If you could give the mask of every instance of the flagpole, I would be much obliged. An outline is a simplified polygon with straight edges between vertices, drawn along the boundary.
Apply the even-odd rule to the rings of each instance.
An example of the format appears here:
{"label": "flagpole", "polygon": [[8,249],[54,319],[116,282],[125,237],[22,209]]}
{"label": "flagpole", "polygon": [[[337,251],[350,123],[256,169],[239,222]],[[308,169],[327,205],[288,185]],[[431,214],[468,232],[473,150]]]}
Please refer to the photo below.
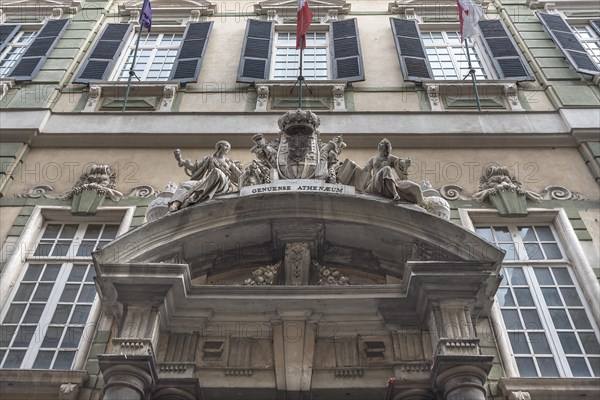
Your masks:
{"label": "flagpole", "polygon": [[469,47],[467,41],[465,37],[464,42],[468,64],[468,67],[469,71],[467,76],[471,74],[473,86],[473,90],[475,95],[478,111],[481,111],[481,108],[479,96],[476,81],[475,70],[472,66],[470,55]]}
{"label": "flagpole", "polygon": [[299,109],[302,109],[302,91],[303,75],[303,49],[306,38],[304,37],[302,38],[301,39],[300,54],[299,67],[299,78],[298,76],[299,96],[298,100],[299,106],[298,104]]}
{"label": "flagpole", "polygon": [[123,112],[126,110],[131,84],[132,79],[135,74],[134,70],[136,62],[137,54],[141,37],[142,30],[142,26],[140,23],[140,31],[137,38],[135,47],[131,66],[129,70],[129,74],[126,88],[124,101],[121,112]]}

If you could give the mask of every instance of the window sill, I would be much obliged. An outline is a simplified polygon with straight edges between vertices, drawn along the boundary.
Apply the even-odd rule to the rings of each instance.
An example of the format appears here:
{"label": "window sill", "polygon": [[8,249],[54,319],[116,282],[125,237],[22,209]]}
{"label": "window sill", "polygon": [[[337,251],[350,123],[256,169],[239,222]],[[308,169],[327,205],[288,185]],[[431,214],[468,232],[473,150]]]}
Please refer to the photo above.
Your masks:
{"label": "window sill", "polygon": [[67,371],[47,370],[2,369],[0,376],[0,396],[3,400],[22,399],[35,392],[36,398],[43,399],[57,399],[72,400],[76,399],[81,385],[88,379],[88,375],[86,371],[77,371],[71,370]]}
{"label": "window sill", "polygon": [[570,400],[578,398],[594,399],[600,397],[600,387],[598,384],[598,378],[535,378],[502,378],[499,383],[499,386],[505,396],[510,400],[521,399],[517,396],[519,392],[528,392],[532,400],[541,399],[566,400]]}
{"label": "window sill", "polygon": [[[304,97],[308,101],[316,99],[323,103],[323,108],[334,111],[347,111],[345,103],[344,95],[347,85],[347,81],[343,80],[310,80],[306,79],[302,89]],[[257,101],[255,111],[259,112],[263,112],[269,109],[277,109],[277,100],[298,98],[298,82],[295,80],[266,80],[264,81],[256,81],[255,85],[257,93]]]}
{"label": "window sill", "polygon": [[[128,107],[129,110],[137,110],[167,112],[171,111],[172,106],[175,95],[180,86],[178,81],[162,81],[160,82],[132,82],[128,98],[132,101]],[[124,99],[127,83],[125,82],[103,81],[90,83],[88,100],[83,110],[84,112],[109,111],[121,107]]]}
{"label": "window sill", "polygon": [[14,85],[15,84],[15,80],[14,79],[4,78],[0,78],[0,100],[3,98]]}
{"label": "window sill", "polygon": [[[423,81],[422,85],[427,93],[432,111],[436,111],[471,108],[475,107],[475,96],[473,90],[473,82],[468,78],[467,80],[429,80]],[[525,111],[518,98],[518,89],[516,81],[506,80],[482,80],[477,82],[477,88],[482,107],[482,109],[495,109],[517,111]]]}

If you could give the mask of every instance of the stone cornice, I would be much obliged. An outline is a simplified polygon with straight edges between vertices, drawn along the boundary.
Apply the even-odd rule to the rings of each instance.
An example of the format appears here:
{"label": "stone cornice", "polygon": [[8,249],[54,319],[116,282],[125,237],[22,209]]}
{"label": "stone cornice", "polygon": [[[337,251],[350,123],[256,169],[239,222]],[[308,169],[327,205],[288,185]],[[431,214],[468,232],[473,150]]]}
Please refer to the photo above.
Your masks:
{"label": "stone cornice", "polygon": [[[575,147],[580,139],[573,137],[579,132],[592,134],[598,125],[592,123],[598,119],[597,109],[583,109],[566,109],[555,112],[414,112],[409,113],[377,112],[319,113],[322,120],[320,129],[322,136],[327,137],[341,134],[351,148],[373,147],[373,136],[401,140],[404,148],[429,147],[434,146],[438,148],[508,147]],[[251,137],[259,131],[273,136],[278,131],[276,121],[281,112],[241,113],[130,113],[108,112],[86,113],[53,113],[48,110],[4,110],[2,117],[2,142],[27,142],[33,147],[126,147],[137,147],[143,142],[145,147],[172,147],[174,142],[181,146],[212,147],[217,140],[224,139],[230,141],[233,147],[250,147]],[[112,122],[106,125],[107,117]],[[589,125],[580,121],[591,121]]]}

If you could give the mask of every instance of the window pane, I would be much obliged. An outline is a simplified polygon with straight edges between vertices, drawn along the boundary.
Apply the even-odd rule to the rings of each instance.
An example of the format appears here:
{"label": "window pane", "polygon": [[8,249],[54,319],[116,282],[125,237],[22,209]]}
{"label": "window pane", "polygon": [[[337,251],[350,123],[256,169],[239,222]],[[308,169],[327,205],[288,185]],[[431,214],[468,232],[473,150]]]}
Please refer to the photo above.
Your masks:
{"label": "window pane", "polygon": [[553,288],[543,288],[542,291],[545,300],[548,306],[561,306],[563,305],[559,295],[557,289]]}
{"label": "window pane", "polygon": [[551,354],[550,346],[549,345],[545,333],[541,332],[534,332],[529,334],[531,345],[535,354]]}
{"label": "window pane", "polygon": [[523,241],[537,241],[537,239],[534,232],[533,227],[519,227],[519,233]]}
{"label": "window pane", "polygon": [[98,239],[99,236],[101,231],[102,225],[97,225],[93,224],[95,225],[89,225],[85,233],[84,238],[85,239]]}
{"label": "window pane", "polygon": [[46,301],[49,297],[51,292],[54,285],[53,283],[46,283],[42,284],[39,284],[34,296],[33,295],[32,301]]}
{"label": "window pane", "polygon": [[28,309],[24,319],[23,320],[24,323],[37,323],[39,320],[41,316],[44,309],[44,305],[42,304],[31,304]]}
{"label": "window pane", "polygon": [[538,358],[537,360],[540,371],[541,376],[546,377],[558,377],[559,375],[556,365],[553,359],[551,358]]}
{"label": "window pane", "polygon": [[581,306],[582,304],[578,294],[575,288],[562,288],[560,289],[566,304],[569,306]]}
{"label": "window pane", "polygon": [[33,365],[34,370],[35,369],[46,369],[50,368],[54,354],[54,352],[52,351],[40,351]]}
{"label": "window pane", "polygon": [[528,310],[526,309],[521,311],[521,312],[525,326],[525,329],[531,330],[544,329],[539,318],[537,310]]}
{"label": "window pane", "polygon": [[13,304],[9,309],[4,319],[3,323],[19,323],[23,314],[25,310],[26,305],[24,304]]}
{"label": "window pane", "polygon": [[17,332],[13,344],[14,347],[27,347],[31,341],[32,337],[34,336],[36,327],[34,326],[21,326]]}
{"label": "window pane", "polygon": [[596,336],[593,332],[583,332],[578,334],[579,336],[584,348],[586,354],[593,355],[600,354],[600,345]]}
{"label": "window pane", "polygon": [[501,307],[506,306],[514,306],[515,304],[509,289],[505,288],[500,288],[502,289],[499,289],[496,296]]}
{"label": "window pane", "polygon": [[520,357],[516,359],[517,365],[519,371],[519,375],[522,377],[534,377],[538,376],[535,366],[532,359],[530,358],[522,358]]}
{"label": "window pane", "polygon": [[521,307],[526,306],[533,306],[535,305],[529,289],[525,288],[515,288],[514,291],[515,296],[517,300],[517,302]]}
{"label": "window pane", "polygon": [[510,283],[513,285],[527,285],[527,281],[526,280],[523,272],[521,268],[507,268],[506,270],[509,278]]}
{"label": "window pane", "polygon": [[0,326],[0,347],[8,347],[12,339],[14,334],[15,334],[16,328],[15,326]]}
{"label": "window pane", "polygon": [[71,242],[69,241],[58,241],[53,250],[51,255],[54,257],[59,257],[66,256],[68,252]]}
{"label": "window pane", "polygon": [[91,254],[94,250],[96,245],[96,241],[83,241],[80,245],[77,252],[77,257],[86,257],[91,255]]}
{"label": "window pane", "polygon": [[60,232],[61,225],[59,224],[48,224],[43,234],[42,238],[55,238],[57,237],[59,232]]}
{"label": "window pane", "polygon": [[74,265],[69,276],[68,281],[71,282],[81,282],[83,279],[85,275],[87,269],[87,265],[75,264],[77,265]]}
{"label": "window pane", "polygon": [[84,305],[80,306],[76,306],[71,319],[70,323],[73,324],[85,324],[87,320],[91,307],[92,306],[87,305]]}
{"label": "window pane", "polygon": [[562,259],[562,255],[559,248],[557,244],[553,243],[544,243],[543,246],[544,251],[547,259]]}
{"label": "window pane", "polygon": [[577,329],[592,329],[592,327],[585,311],[586,310],[578,309],[570,309],[569,312],[574,323]]}
{"label": "window pane", "polygon": [[502,242],[513,242],[512,237],[507,227],[494,227],[494,229],[497,241]]}
{"label": "window pane", "polygon": [[26,352],[23,350],[13,350],[9,351],[3,366],[3,368],[20,368],[22,362]]}
{"label": "window pane", "polygon": [[73,239],[78,228],[78,225],[74,224],[66,224],[68,225],[64,225],[63,229],[60,235],[61,240],[62,239]]}
{"label": "window pane", "polygon": [[567,360],[572,373],[574,377],[586,377],[590,376],[590,373],[584,358],[580,358],[568,357]]}
{"label": "window pane", "polygon": [[527,254],[527,256],[529,260],[540,260],[544,259],[544,256],[539,245],[537,244],[531,243],[527,243],[526,242],[525,247]]}
{"label": "window pane", "polygon": [[535,228],[539,237],[541,241],[553,241],[557,240],[554,237],[550,228],[546,226],[538,226]]}
{"label": "window pane", "polygon": [[78,302],[93,302],[96,293],[94,285],[87,285],[87,284],[83,286],[81,293],[79,297]]}
{"label": "window pane", "polygon": [[30,298],[36,285],[31,283],[21,283],[21,284],[14,297],[13,301],[29,301]]}
{"label": "window pane", "polygon": [[566,311],[562,309],[554,309],[549,311],[553,322],[555,326],[556,329],[572,329],[572,327],[567,315]]}
{"label": "window pane", "polygon": [[550,273],[549,268],[539,268],[539,267],[534,269],[535,274],[538,281],[540,285],[554,285],[554,282]]}
{"label": "window pane", "polygon": [[558,334],[564,351],[567,354],[582,354],[581,349],[578,343],[574,333],[568,332],[562,332]]}
{"label": "window pane", "polygon": [[519,317],[518,312],[515,310],[502,310],[502,314],[503,318],[506,328],[510,330],[513,329],[522,329],[522,326]]}
{"label": "window pane", "polygon": [[56,309],[53,317],[51,321],[52,324],[64,324],[67,322],[72,306],[70,305],[64,305],[60,304],[62,305],[58,305]]}
{"label": "window pane", "polygon": [[518,354],[530,354],[530,351],[525,334],[521,333],[514,332],[509,334],[509,336],[513,351],[513,353]]}
{"label": "window pane", "polygon": [[52,326],[48,328],[41,347],[45,348],[57,348],[63,332],[64,328],[60,326]]}
{"label": "window pane", "polygon": [[574,283],[573,282],[567,269],[568,268],[552,268],[552,270],[556,279],[557,283],[560,285],[571,285]]}
{"label": "window pane", "polygon": [[45,269],[44,273],[41,280],[44,281],[55,281],[62,266],[61,264],[48,264]]}
{"label": "window pane", "polygon": [[52,369],[57,370],[67,370],[71,369],[71,366],[74,358],[75,352],[66,352],[62,351],[64,352],[59,352],[53,367]]}
{"label": "window pane", "polygon": [[79,289],[79,285],[66,285],[64,290],[60,299],[60,302],[74,302],[75,299],[77,295]]}
{"label": "window pane", "polygon": [[30,264],[23,278],[24,281],[37,281],[42,271],[43,265],[37,264]]}
{"label": "window pane", "polygon": [[79,344],[83,331],[83,327],[68,327],[66,333],[61,344],[61,348],[78,348]]}

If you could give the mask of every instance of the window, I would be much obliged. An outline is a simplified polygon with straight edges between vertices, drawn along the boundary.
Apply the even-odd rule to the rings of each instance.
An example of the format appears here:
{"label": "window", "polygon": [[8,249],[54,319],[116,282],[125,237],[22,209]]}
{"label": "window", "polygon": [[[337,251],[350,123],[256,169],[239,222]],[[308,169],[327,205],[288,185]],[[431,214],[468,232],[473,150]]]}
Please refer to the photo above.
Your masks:
{"label": "window", "polygon": [[[303,54],[303,76],[310,80],[338,79],[352,82],[364,80],[364,71],[359,37],[358,26],[356,19],[347,19],[340,21],[333,21],[327,24],[315,25],[307,35],[307,46]],[[247,23],[245,37],[238,72],[237,82],[244,83],[253,83],[258,80],[277,79],[296,79],[298,75],[299,57],[299,52],[295,47],[295,25],[277,25],[272,21],[265,21],[250,19]]]}
{"label": "window", "polygon": [[37,32],[34,30],[19,30],[18,32],[6,46],[0,57],[0,77],[7,77],[12,69],[32,42]]}
{"label": "window", "polygon": [[[405,80],[419,82],[432,79],[439,80],[463,80],[468,71],[464,46],[460,41],[457,26],[455,31],[444,31],[436,29],[434,24],[427,24],[420,27],[416,20],[408,20],[396,18],[390,18],[393,33],[402,73]],[[480,79],[489,79],[494,77],[519,81],[530,81],[535,79],[519,49],[501,20],[479,20],[478,27],[481,34],[477,42],[469,41],[472,65],[476,71],[476,76]]]}
{"label": "window", "polygon": [[90,339],[93,334],[90,324],[90,317],[96,293],[93,279],[95,272],[91,257],[91,252],[103,246],[116,237],[119,225],[113,224],[73,224],[47,223],[32,255],[28,257],[13,291],[5,308],[0,315],[0,368],[9,368],[66,370],[71,369],[82,340]]}
{"label": "window", "polygon": [[[433,32],[423,32],[422,36],[428,61],[432,71],[434,80],[457,80],[464,79],[469,72],[467,57],[464,45],[460,40],[460,36],[459,32],[431,31]],[[489,79],[488,74],[483,67],[483,63],[480,55],[473,42],[469,38],[468,42],[471,64],[475,70],[477,79]]]}
{"label": "window", "polygon": [[[170,78],[177,54],[183,38],[183,33],[141,33],[140,41],[136,59],[135,70],[136,75],[140,80],[157,81],[164,81]],[[125,52],[126,56],[117,71],[118,72],[113,80],[123,81],[127,81],[128,79],[137,40],[136,34]]]}
{"label": "window", "polygon": [[71,19],[52,19],[45,22],[38,31],[33,27],[29,26],[27,27],[17,24],[0,25],[0,77],[12,78],[16,81],[27,81],[34,78],[66,29]]}
{"label": "window", "polygon": [[[326,32],[307,32],[306,47],[303,52],[303,75],[306,79],[319,80],[323,80],[328,79],[328,38]],[[296,49],[296,32],[278,32],[275,44],[275,59],[273,64],[272,79],[297,79],[299,71],[299,50]]]}
{"label": "window", "polygon": [[482,226],[475,229],[479,235],[506,250],[502,272],[503,278],[496,296],[518,372],[521,377],[581,377],[600,376],[600,348],[598,331],[584,302],[581,290],[563,248],[551,226],[547,225],[505,225],[501,226]]}
{"label": "window", "polygon": [[594,75],[600,72],[600,64],[598,61],[599,50],[598,33],[600,33],[600,20],[594,20],[590,21],[590,25],[572,28],[562,15],[558,13],[550,13],[538,12],[537,16],[563,54],[576,71],[586,74]]}
{"label": "window", "polygon": [[577,26],[572,26],[572,30],[583,46],[588,54],[597,65],[600,65],[600,36],[593,30],[591,25],[581,25]]}
{"label": "window", "polygon": [[88,52],[87,58],[78,72],[74,83],[85,83],[110,80],[119,81],[127,81],[138,34],[141,34],[135,69],[136,74],[140,80],[153,82],[174,80],[180,83],[196,82],[200,72],[213,22],[190,22],[186,26],[174,27],[161,27],[158,22],[154,21],[152,33],[148,32],[133,33],[133,25],[124,23],[110,23],[105,26],[97,41]]}

